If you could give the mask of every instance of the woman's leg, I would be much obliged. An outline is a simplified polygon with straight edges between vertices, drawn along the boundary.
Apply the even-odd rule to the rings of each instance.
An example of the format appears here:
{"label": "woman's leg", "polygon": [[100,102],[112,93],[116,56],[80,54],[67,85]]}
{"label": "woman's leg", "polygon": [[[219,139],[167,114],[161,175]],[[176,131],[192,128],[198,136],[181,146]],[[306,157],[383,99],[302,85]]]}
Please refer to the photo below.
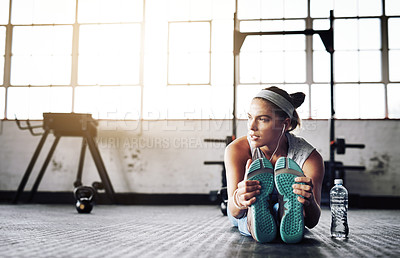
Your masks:
{"label": "woman's leg", "polygon": [[233,225],[233,226],[237,227],[240,233],[245,236],[251,236],[251,234],[248,229],[247,224],[247,216],[241,217],[243,218],[238,219],[234,217],[230,214],[229,209],[227,209],[227,214],[229,219]]}

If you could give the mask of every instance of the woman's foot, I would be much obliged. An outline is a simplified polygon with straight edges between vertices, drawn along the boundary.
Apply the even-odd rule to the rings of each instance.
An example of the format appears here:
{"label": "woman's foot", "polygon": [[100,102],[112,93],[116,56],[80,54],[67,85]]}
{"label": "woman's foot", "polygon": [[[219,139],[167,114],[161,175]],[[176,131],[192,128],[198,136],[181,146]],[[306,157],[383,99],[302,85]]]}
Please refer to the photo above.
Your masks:
{"label": "woman's foot", "polygon": [[269,203],[270,195],[273,191],[274,187],[274,176],[273,167],[269,160],[265,158],[253,160],[248,171],[247,180],[259,180],[261,187],[260,194],[256,197],[256,201],[248,209],[247,217],[249,230],[255,240],[262,243],[273,241],[276,237],[277,231],[277,227],[273,216],[270,211],[271,208]]}
{"label": "woman's foot", "polygon": [[302,240],[304,233],[304,224],[303,205],[297,199],[298,196],[293,191],[292,185],[295,184],[295,178],[304,176],[303,172],[297,163],[289,158],[282,157],[277,160],[275,167],[275,183],[279,194],[283,196],[283,198],[279,198],[279,206],[281,219],[280,224],[280,232],[282,240],[287,243],[297,243]]}

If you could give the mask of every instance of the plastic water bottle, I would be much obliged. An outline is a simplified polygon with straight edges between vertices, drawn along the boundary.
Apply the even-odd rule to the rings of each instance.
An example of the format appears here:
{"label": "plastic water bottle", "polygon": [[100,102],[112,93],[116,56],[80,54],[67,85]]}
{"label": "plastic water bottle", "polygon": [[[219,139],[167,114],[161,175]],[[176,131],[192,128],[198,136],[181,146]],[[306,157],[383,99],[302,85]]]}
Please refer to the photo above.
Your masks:
{"label": "plastic water bottle", "polygon": [[348,193],[347,189],[343,185],[343,179],[335,179],[334,182],[335,186],[331,189],[330,194],[330,204],[332,220],[331,223],[331,236],[335,238],[347,238],[349,231],[347,220],[348,200]]}

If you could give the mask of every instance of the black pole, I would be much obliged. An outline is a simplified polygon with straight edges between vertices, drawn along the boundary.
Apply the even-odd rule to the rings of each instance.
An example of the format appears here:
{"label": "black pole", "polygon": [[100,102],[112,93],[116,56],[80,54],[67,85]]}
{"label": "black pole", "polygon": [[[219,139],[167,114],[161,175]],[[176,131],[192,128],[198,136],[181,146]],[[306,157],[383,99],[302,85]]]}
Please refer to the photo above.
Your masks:
{"label": "black pole", "polygon": [[233,114],[232,121],[232,139],[236,138],[236,117],[237,113],[236,109],[237,87],[238,81],[237,83],[238,73],[238,61],[240,50],[240,46],[238,46],[237,41],[237,34],[239,26],[238,23],[237,17],[237,13],[235,10],[234,17],[234,27],[233,36],[234,44],[233,48],[234,66],[234,72],[233,77],[234,75],[233,82],[233,107],[232,116]]}
{"label": "black pole", "polygon": [[330,54],[330,86],[331,108],[330,129],[330,159],[329,174],[332,175],[335,170],[335,147],[334,143],[335,139],[335,125],[334,92],[334,42],[333,23],[334,19],[333,14],[333,10],[331,10],[330,13],[330,27],[331,41],[332,47],[329,52]]}
{"label": "black pole", "polygon": [[31,202],[38,189],[38,188],[46,170],[49,163],[52,157],[55,150],[60,139],[60,137],[61,136],[57,135],[53,143],[42,167],[36,179],[29,196],[28,201],[29,202]]}
{"label": "black pole", "polygon": [[37,160],[41,150],[49,133],[49,130],[45,130],[45,131],[33,155],[26,171],[21,181],[16,194],[14,198],[12,203],[17,204],[21,195],[23,192],[30,175]]}
{"label": "black pole", "polygon": [[82,185],[82,174],[84,162],[86,149],[87,144],[86,141],[85,137],[82,138],[81,150],[79,162],[77,175],[76,180],[74,183],[74,187],[77,187]]}
{"label": "black pole", "polygon": [[86,136],[85,136],[87,144],[91,153],[97,169],[102,182],[104,185],[105,190],[107,195],[113,204],[117,203],[114,190],[102,159],[99,151],[94,141],[92,135],[88,132],[90,131],[86,131]]}

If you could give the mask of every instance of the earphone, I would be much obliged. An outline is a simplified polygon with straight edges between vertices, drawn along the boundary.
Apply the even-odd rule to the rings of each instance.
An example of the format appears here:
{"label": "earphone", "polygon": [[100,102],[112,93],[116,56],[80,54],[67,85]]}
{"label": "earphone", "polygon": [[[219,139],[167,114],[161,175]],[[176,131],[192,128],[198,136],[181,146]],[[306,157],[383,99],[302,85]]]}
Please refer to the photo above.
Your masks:
{"label": "earphone", "polygon": [[284,126],[282,130],[280,137],[279,135],[278,143],[274,151],[269,160],[270,161],[271,161],[279,146],[279,144],[284,133],[286,128],[286,127],[285,123]]}

